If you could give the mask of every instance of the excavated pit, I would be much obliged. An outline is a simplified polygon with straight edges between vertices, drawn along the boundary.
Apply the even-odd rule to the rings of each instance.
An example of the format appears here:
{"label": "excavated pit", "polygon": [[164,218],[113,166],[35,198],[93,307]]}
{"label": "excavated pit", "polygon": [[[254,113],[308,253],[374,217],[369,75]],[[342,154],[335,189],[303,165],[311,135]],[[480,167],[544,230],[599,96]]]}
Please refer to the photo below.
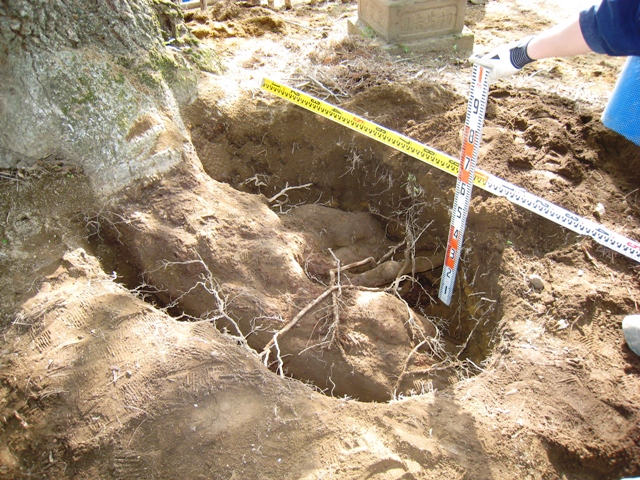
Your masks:
{"label": "excavated pit", "polygon": [[[268,298],[295,296],[294,306],[254,306],[266,300],[251,300],[226,313],[233,317],[252,348],[260,353],[275,331],[332,285],[345,285],[339,299],[326,298],[310,311],[310,326],[302,326],[294,342],[280,346],[281,364],[274,352],[267,363],[273,370],[312,384],[328,394],[355,398],[364,401],[386,401],[395,396],[446,388],[451,383],[479,372],[495,344],[500,316],[497,268],[501,256],[487,253],[495,248],[493,236],[476,240],[472,227],[469,233],[453,304],[447,308],[437,298],[455,178],[329,121],[265,94],[264,101],[245,108],[220,109],[205,95],[186,112],[197,154],[210,178],[228,185],[276,213],[281,228],[298,236],[305,245],[294,255],[309,285],[302,287],[278,280],[279,289]],[[423,132],[438,129],[440,143],[449,141],[456,150],[458,133],[464,120],[464,101],[448,90],[429,84],[374,87],[342,107],[362,113],[393,130]],[[159,286],[139,260],[117,261],[124,256],[116,253],[113,266],[130,288],[138,288],[143,278],[148,298],[177,317],[189,319],[212,318],[211,289],[195,302],[183,297],[188,285],[167,294],[166,279]],[[207,269],[205,276],[226,295],[224,273]],[[214,316],[218,326],[235,335],[239,331],[218,313]],[[234,260],[240,269],[255,252],[240,250]],[[367,260],[371,261],[340,273],[339,281],[330,271]],[[154,201],[162,218],[172,223],[168,209]],[[204,272],[197,269],[191,271],[194,285]],[[282,317],[278,324],[255,320]],[[314,358],[300,363],[297,358],[306,354]],[[497,209],[493,223],[499,222],[502,212]],[[120,227],[116,236],[124,235],[126,244],[127,233]],[[110,236],[114,246],[123,240]],[[103,249],[103,257],[109,257],[109,247]],[[151,270],[171,271],[173,266]],[[282,268],[276,260],[271,269]],[[263,229],[265,239],[273,235]],[[240,218],[235,227],[243,230]]]}
{"label": "excavated pit", "polygon": [[[327,394],[369,401],[385,401],[395,397],[443,389],[482,370],[499,341],[510,334],[501,327],[503,281],[516,279],[522,285],[515,294],[534,297],[533,311],[542,314],[553,304],[552,296],[527,284],[527,273],[511,267],[514,245],[523,255],[543,255],[579,242],[577,236],[476,188],[474,193],[453,302],[449,308],[436,299],[456,178],[339,125],[263,92],[257,101],[226,102],[222,89],[206,84],[198,99],[185,113],[199,160],[214,183],[205,190],[193,172],[184,171],[175,177],[153,180],[130,195],[132,202],[122,218],[136,217],[139,224],[119,225],[110,240],[120,251],[136,252],[125,264],[116,261],[115,268],[131,288],[139,288],[141,278],[152,300],[180,319],[213,321],[218,327],[246,341],[273,371],[312,384]],[[589,115],[572,113],[569,102],[552,96],[541,102],[539,96],[495,91],[489,103],[481,161],[508,164],[514,174],[535,174],[535,162],[556,166],[545,174],[549,190],[585,181],[590,164],[600,161],[597,153],[580,147],[593,141],[592,134],[605,144],[611,139],[597,128]],[[465,100],[445,88],[425,82],[373,86],[340,106],[456,157],[466,110]],[[543,158],[531,159],[530,145],[546,153]],[[541,124],[551,135],[537,136]]]}

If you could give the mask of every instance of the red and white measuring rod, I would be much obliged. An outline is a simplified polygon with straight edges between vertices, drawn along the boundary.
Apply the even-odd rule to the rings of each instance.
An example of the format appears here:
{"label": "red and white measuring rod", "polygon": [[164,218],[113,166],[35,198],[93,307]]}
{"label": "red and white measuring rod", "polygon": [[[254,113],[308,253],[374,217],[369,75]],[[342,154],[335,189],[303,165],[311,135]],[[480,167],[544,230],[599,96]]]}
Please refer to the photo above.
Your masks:
{"label": "red and white measuring rod", "polygon": [[450,225],[445,260],[440,284],[439,295],[440,300],[447,305],[451,303],[462,246],[471,197],[486,108],[488,96],[489,84],[487,77],[490,72],[486,68],[476,64],[473,68],[471,85],[465,122],[464,136]]}

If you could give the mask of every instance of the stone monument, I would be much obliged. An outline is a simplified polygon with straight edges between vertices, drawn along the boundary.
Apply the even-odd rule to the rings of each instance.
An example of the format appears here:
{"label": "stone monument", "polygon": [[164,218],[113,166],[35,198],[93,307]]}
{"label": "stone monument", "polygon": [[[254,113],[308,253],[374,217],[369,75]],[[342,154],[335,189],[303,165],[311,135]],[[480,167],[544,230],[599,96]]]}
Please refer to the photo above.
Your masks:
{"label": "stone monument", "polygon": [[358,19],[355,24],[350,21],[349,32],[367,36],[376,35],[385,40],[388,49],[403,52],[417,51],[424,52],[439,52],[466,55],[472,52],[474,39],[472,32],[464,24],[467,0],[358,0]]}

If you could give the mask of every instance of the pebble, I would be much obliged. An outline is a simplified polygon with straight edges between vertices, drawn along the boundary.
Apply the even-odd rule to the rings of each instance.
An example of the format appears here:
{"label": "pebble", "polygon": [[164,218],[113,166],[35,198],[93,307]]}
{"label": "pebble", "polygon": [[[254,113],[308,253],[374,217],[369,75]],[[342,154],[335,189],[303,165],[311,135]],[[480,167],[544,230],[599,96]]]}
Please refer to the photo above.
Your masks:
{"label": "pebble", "polygon": [[623,331],[626,343],[632,351],[638,355],[640,355],[640,315],[629,315],[623,319],[622,326]]}
{"label": "pebble", "polygon": [[528,280],[530,284],[533,288],[537,290],[541,290],[544,289],[544,283],[542,278],[538,275],[533,274],[528,277]]}
{"label": "pebble", "polygon": [[602,203],[598,203],[595,207],[594,210],[594,214],[599,217],[600,217],[604,216],[605,212],[605,208],[603,204]]}

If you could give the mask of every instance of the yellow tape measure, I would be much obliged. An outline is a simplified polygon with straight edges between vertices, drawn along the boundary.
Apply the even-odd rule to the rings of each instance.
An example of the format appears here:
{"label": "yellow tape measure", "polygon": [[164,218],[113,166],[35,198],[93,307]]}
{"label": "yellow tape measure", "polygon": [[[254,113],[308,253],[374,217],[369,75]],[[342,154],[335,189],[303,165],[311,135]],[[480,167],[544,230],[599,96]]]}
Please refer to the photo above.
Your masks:
{"label": "yellow tape measure", "polygon": [[[443,153],[415,141],[399,133],[385,128],[342,109],[324,102],[295,89],[277,83],[268,79],[263,79],[262,88],[294,103],[333,121],[365,135],[457,177],[459,168],[459,161]],[[487,183],[487,176],[476,170],[474,184],[482,188]]]}
{"label": "yellow tape measure", "polygon": [[[400,151],[452,175],[458,176],[459,160],[413,140],[401,134],[385,128],[342,109],[315,98],[300,91],[265,78],[262,84],[263,89],[293,103]],[[476,169],[473,181],[473,185],[510,201],[538,215],[581,235],[589,236],[599,243],[635,261],[640,263],[640,243],[615,232],[602,225],[568,211],[492,174]]]}

